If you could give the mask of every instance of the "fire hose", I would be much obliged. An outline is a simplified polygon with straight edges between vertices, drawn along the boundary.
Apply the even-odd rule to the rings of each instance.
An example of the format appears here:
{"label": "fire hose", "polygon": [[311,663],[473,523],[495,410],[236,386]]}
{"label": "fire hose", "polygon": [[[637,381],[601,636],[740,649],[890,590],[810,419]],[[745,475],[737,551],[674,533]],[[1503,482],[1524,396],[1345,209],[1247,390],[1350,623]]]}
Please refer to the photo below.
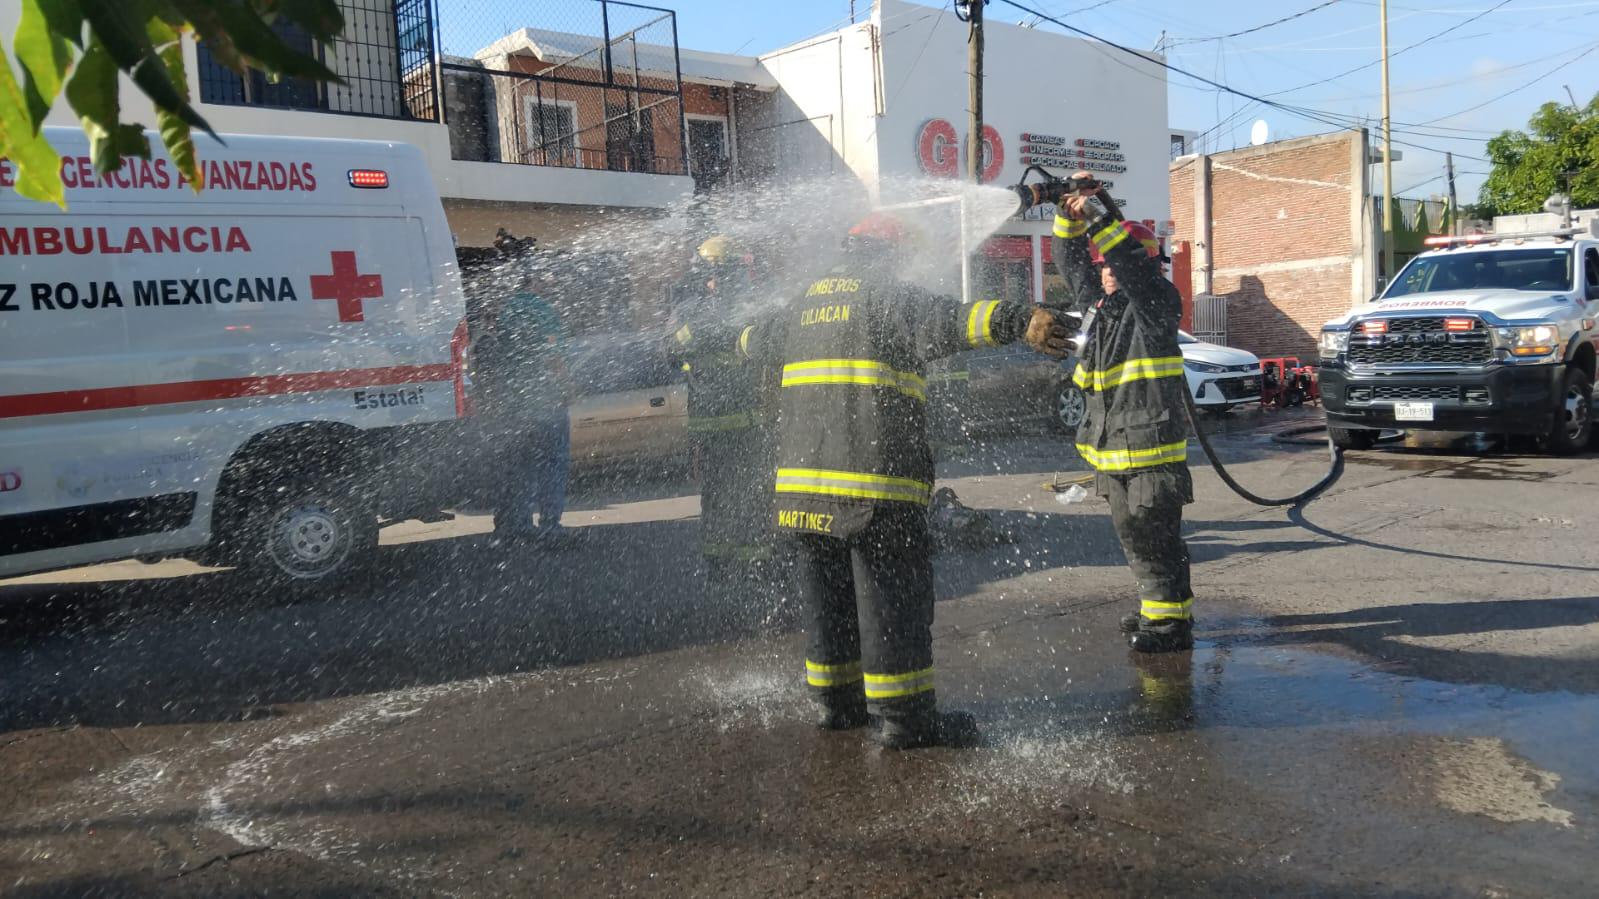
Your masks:
{"label": "fire hose", "polygon": [[[1326,444],[1330,455],[1330,464],[1327,473],[1308,488],[1290,496],[1279,498],[1263,497],[1245,488],[1226,469],[1200,423],[1200,418],[1187,384],[1182,390],[1186,412],[1195,436],[1219,478],[1238,495],[1251,503],[1268,507],[1298,505],[1308,501],[1332,486],[1342,475],[1344,467],[1343,454],[1329,436]],[[1059,178],[1036,164],[1024,171],[1022,182],[1012,187],[1020,199],[1023,210],[1045,203],[1057,203],[1066,196],[1092,190],[1092,199],[1104,210],[1104,214],[1118,221],[1125,220],[1119,207],[1102,183],[1092,178]],[[1074,339],[1074,346],[1080,351],[1092,335],[1093,309],[1081,317],[1078,334]],[[1030,184],[1026,182],[1028,175],[1036,171],[1045,179]],[[1321,430],[1322,426],[1295,429],[1295,434]]]}

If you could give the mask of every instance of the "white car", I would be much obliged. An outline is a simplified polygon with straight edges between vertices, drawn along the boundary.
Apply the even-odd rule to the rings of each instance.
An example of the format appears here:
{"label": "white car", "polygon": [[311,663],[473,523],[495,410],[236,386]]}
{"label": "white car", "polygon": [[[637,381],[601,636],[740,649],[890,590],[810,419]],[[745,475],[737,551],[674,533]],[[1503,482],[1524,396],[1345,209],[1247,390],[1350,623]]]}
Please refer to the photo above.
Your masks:
{"label": "white car", "polygon": [[1262,382],[1260,359],[1250,352],[1201,341],[1189,333],[1179,331],[1179,340],[1188,386],[1196,407],[1204,411],[1222,413],[1238,405],[1260,402]]}

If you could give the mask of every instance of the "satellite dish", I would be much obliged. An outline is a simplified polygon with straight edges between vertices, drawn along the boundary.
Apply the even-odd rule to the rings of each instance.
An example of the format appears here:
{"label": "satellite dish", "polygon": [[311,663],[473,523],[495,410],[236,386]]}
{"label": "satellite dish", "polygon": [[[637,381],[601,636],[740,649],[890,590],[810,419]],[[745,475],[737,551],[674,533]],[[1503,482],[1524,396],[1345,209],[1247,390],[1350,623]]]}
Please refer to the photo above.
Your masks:
{"label": "satellite dish", "polygon": [[1250,143],[1254,146],[1259,146],[1267,143],[1270,138],[1270,131],[1268,123],[1262,119],[1258,119],[1252,124],[1250,135]]}

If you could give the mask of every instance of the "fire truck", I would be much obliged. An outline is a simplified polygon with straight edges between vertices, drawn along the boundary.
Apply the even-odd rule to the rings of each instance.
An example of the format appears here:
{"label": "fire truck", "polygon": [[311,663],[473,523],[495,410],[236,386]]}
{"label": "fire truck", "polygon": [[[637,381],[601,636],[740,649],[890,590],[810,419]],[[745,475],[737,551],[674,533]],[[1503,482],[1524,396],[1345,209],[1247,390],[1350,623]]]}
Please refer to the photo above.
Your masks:
{"label": "fire truck", "polygon": [[1593,430],[1593,399],[1599,331],[1599,220],[1550,231],[1429,238],[1430,249],[1409,261],[1376,300],[1326,324],[1320,335],[1321,385],[1332,440],[1345,449],[1369,449],[1382,429],[1465,432],[1532,436],[1550,454],[1570,454],[1586,448]]}

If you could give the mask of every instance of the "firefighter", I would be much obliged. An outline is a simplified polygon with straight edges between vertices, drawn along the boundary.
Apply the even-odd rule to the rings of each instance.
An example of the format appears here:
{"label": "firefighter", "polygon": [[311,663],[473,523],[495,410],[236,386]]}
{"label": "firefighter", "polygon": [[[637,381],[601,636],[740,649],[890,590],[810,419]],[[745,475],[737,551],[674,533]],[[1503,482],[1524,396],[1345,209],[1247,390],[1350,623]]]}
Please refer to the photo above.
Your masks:
{"label": "firefighter", "polygon": [[1188,432],[1182,392],[1187,389],[1178,335],[1182,306],[1179,292],[1162,274],[1158,241],[1146,226],[1105,216],[1087,222],[1089,192],[1063,199],[1054,222],[1053,254],[1074,299],[1074,311],[1083,316],[1086,339],[1073,380],[1087,394],[1087,414],[1075,437],[1078,452],[1096,472],[1096,491],[1110,502],[1112,521],[1140,590],[1141,612],[1122,618],[1121,627],[1134,651],[1155,653],[1189,650],[1193,646],[1189,555],[1181,534],[1182,507],[1193,501],[1191,476],[1186,464]]}
{"label": "firefighter", "polygon": [[745,364],[730,340],[717,337],[736,333],[737,304],[740,298],[741,257],[727,238],[716,234],[698,245],[693,262],[691,297],[677,313],[669,355],[687,373],[687,424],[699,463],[701,479],[701,550],[710,589],[724,596],[735,596],[747,586],[757,584],[774,560],[769,519],[772,471],[768,435],[760,408],[760,372]]}
{"label": "firefighter", "polygon": [[934,590],[927,512],[935,469],[926,432],[926,368],[929,361],[971,348],[1026,340],[1033,348],[1059,359],[1071,334],[1053,312],[1026,305],[982,301],[964,307],[953,298],[932,295],[896,277],[908,255],[908,225],[887,214],[873,213],[850,230],[842,260],[828,275],[808,284],[784,307],[762,316],[738,336],[739,351],[779,376],[775,528],[794,537],[797,588],[805,603],[809,636],[805,667],[819,727],[841,731],[877,722],[872,738],[888,749],[971,744],[978,735],[971,715],[939,711],[935,702],[931,631]]}

